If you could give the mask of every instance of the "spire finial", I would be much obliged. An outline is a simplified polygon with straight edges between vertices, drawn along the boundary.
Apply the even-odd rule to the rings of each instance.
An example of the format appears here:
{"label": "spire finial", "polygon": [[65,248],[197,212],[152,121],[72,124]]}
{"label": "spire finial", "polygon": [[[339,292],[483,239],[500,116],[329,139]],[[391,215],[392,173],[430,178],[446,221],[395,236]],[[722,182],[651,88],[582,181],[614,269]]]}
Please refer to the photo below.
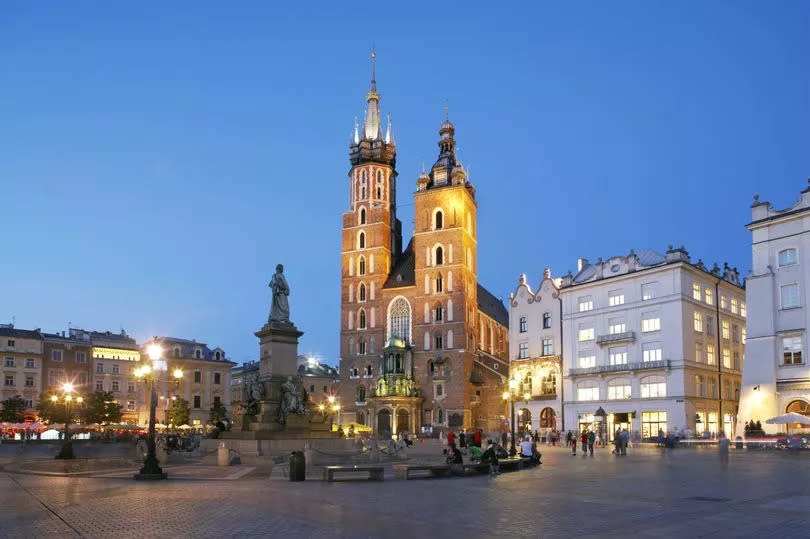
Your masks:
{"label": "spire finial", "polygon": [[449,110],[448,101],[449,100],[445,99],[444,113],[445,119],[444,117],[445,122],[449,122]]}
{"label": "spire finial", "polygon": [[372,71],[371,82],[372,90],[376,91],[376,51],[373,45],[371,53],[371,63]]}

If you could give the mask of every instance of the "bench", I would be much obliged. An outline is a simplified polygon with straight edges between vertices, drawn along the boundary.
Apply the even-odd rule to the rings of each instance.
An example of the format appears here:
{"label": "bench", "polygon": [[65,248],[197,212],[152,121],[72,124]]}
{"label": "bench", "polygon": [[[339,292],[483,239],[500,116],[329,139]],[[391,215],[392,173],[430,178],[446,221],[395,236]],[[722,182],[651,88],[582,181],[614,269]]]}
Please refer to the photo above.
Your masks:
{"label": "bench", "polygon": [[451,464],[450,468],[453,473],[459,475],[466,475],[476,473],[489,473],[490,469],[489,463],[485,463],[475,462],[476,463],[456,464]]}
{"label": "bench", "polygon": [[[405,465],[398,468],[394,467],[398,476],[408,480],[413,478],[425,478],[442,477],[448,474],[450,467],[449,465]],[[412,472],[419,472],[416,477],[412,476]]]}
{"label": "bench", "polygon": [[518,470],[522,469],[522,459],[519,457],[510,457],[510,458],[499,459],[499,466],[500,470],[509,469]]}
{"label": "bench", "polygon": [[368,472],[368,480],[383,481],[383,466],[324,466],[323,477],[325,481],[332,482],[335,480],[335,474],[344,473],[349,473]]}

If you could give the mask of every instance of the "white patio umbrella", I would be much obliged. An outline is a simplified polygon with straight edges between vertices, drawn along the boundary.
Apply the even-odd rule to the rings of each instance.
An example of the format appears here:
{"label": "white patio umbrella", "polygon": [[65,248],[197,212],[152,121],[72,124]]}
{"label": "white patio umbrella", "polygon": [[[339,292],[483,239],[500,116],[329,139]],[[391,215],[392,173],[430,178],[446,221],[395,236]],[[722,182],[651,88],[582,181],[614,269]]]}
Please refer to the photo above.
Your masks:
{"label": "white patio umbrella", "polygon": [[810,417],[794,412],[790,412],[785,414],[771,418],[765,421],[768,424],[785,424],[798,423],[804,425],[810,425]]}

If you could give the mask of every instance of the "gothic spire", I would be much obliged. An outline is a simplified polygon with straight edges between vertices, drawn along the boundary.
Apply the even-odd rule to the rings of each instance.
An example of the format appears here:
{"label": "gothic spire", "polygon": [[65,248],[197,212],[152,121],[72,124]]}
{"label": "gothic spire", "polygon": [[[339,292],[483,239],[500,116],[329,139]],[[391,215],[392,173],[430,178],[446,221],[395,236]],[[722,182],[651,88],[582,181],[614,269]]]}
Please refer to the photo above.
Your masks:
{"label": "gothic spire", "polygon": [[376,52],[372,50],[371,55],[372,72],[371,79],[371,88],[367,95],[368,111],[364,124],[364,138],[372,140],[381,138],[380,112],[379,105],[380,96],[377,91],[376,82]]}

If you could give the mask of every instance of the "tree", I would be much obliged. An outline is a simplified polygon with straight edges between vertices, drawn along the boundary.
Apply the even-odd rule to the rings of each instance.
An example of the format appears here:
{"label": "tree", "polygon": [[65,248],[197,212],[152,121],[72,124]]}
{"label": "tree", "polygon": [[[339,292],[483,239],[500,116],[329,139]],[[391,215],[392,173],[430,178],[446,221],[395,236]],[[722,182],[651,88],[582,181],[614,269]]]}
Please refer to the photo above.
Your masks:
{"label": "tree", "polygon": [[[61,399],[57,402],[51,402],[51,394],[43,393],[40,397],[39,402],[37,406],[38,416],[41,421],[52,423],[65,423],[65,413],[66,409],[64,403]],[[71,412],[71,416],[75,417],[77,413],[76,407],[72,407]]]}
{"label": "tree", "polygon": [[112,392],[105,392],[99,391],[91,394],[85,399],[83,408],[81,412],[81,418],[84,423],[96,423],[101,424],[118,423],[121,419],[123,406],[116,401]]}
{"label": "tree", "polygon": [[173,400],[171,405],[167,411],[167,416],[169,423],[178,426],[190,423],[190,407],[188,401],[180,397],[176,398],[178,399]]}
{"label": "tree", "polygon": [[215,400],[210,410],[210,423],[216,424],[224,421],[228,419],[227,409],[221,401]]}
{"label": "tree", "polygon": [[24,412],[27,407],[24,400],[20,395],[16,395],[16,396],[8,398],[2,401],[2,411],[0,411],[0,421],[18,423],[23,421],[24,417]]}

